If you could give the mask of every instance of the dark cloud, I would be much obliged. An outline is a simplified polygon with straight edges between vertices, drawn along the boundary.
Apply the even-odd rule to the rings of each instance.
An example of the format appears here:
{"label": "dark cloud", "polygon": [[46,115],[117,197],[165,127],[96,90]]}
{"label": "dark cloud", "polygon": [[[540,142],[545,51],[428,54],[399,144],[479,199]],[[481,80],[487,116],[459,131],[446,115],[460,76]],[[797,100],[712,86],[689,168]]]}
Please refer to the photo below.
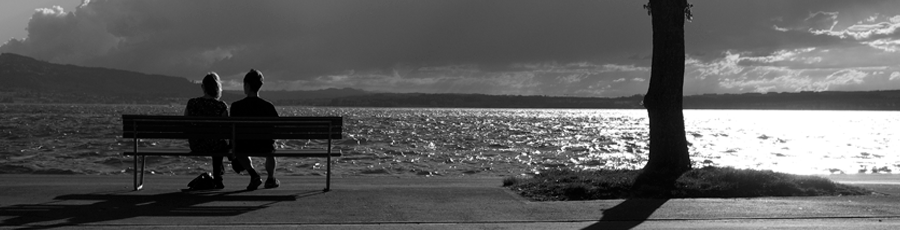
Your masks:
{"label": "dark cloud", "polygon": [[[94,65],[176,75],[189,75],[203,72],[211,68],[222,68],[225,73],[253,67],[291,72],[297,77],[308,77],[354,69],[384,69],[400,63],[423,65],[462,63],[501,66],[522,62],[559,61],[564,62],[588,59],[604,59],[609,53],[623,53],[644,47],[649,40],[633,38],[646,36],[649,31],[644,24],[636,28],[634,20],[646,20],[637,3],[586,1],[482,1],[478,0],[438,1],[388,0],[270,1],[222,1],[218,0],[162,1],[95,0],[71,12],[38,12],[34,14],[27,39],[14,41],[0,49],[30,55],[57,62]],[[84,40],[93,40],[100,44],[85,46]],[[634,8],[631,12],[622,8]]]}
{"label": "dark cloud", "polygon": [[[0,52],[14,52],[58,63],[108,67],[198,79],[209,71],[217,71],[231,88],[237,85],[244,72],[251,68],[261,69],[272,82],[268,89],[314,89],[344,87],[397,92],[531,94],[595,96],[625,96],[646,92],[650,68],[651,42],[650,18],[641,6],[647,1],[615,0],[606,1],[590,0],[465,0],[443,1],[399,0],[316,0],[290,1],[198,0],[95,0],[67,13],[58,8],[36,11],[28,25],[28,38],[9,41],[0,48]],[[689,94],[784,90],[882,87],[900,84],[900,75],[894,67],[900,45],[891,26],[900,24],[900,17],[894,20],[900,1],[791,0],[692,0],[695,19],[685,25],[687,55],[685,92]],[[869,29],[874,34],[860,41],[847,36]]]}

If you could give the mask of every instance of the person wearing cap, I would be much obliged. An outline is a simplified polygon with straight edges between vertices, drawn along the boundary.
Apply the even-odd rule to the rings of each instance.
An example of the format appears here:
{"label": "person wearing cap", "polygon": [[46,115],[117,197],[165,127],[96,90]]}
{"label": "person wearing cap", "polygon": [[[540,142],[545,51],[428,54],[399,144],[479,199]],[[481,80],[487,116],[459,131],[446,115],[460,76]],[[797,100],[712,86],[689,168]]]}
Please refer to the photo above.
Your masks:
{"label": "person wearing cap", "polygon": [[[231,104],[231,117],[276,117],[280,116],[272,103],[259,97],[259,91],[263,84],[265,78],[259,70],[251,69],[245,76],[243,80],[243,89],[246,97]],[[250,140],[243,140],[239,139],[235,140],[237,154],[236,158],[252,178],[247,188],[249,190],[256,190],[262,183],[260,176],[253,167],[249,157],[245,156],[240,156],[240,152],[266,152],[271,153],[275,151],[274,140],[268,139],[260,140],[256,139]],[[265,166],[268,175],[264,188],[276,188],[280,186],[280,182],[275,177],[276,160],[274,156],[267,156]]]}

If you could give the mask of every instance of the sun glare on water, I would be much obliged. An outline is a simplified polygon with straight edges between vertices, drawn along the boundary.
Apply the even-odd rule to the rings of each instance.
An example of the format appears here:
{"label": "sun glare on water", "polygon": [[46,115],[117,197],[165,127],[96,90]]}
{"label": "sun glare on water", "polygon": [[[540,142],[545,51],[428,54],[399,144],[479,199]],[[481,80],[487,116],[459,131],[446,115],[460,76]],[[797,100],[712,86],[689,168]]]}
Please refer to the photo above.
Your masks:
{"label": "sun glare on water", "polygon": [[[499,176],[531,174],[554,168],[587,169],[640,169],[646,163],[649,150],[649,123],[645,110],[567,109],[478,109],[279,107],[281,116],[344,116],[344,138],[335,142],[343,156],[334,160],[334,172],[341,175],[444,176]],[[900,112],[854,111],[707,110],[685,110],[684,114],[689,151],[694,167],[717,166],[771,170],[796,174],[869,173],[897,173],[900,165]],[[182,106],[86,105],[20,105],[4,104],[0,113],[0,144],[7,147],[0,161],[0,173],[47,173],[110,174],[131,173],[131,159],[121,155],[122,150],[131,148],[132,141],[121,138],[121,114],[145,114],[178,115],[183,113]],[[208,157],[155,157],[148,170],[162,174],[190,175],[211,170]],[[279,172],[288,175],[324,175],[324,159],[285,158],[279,160]],[[321,148],[326,141],[287,140],[278,142],[281,149]],[[138,143],[143,146],[186,148],[185,140],[145,139]]]}

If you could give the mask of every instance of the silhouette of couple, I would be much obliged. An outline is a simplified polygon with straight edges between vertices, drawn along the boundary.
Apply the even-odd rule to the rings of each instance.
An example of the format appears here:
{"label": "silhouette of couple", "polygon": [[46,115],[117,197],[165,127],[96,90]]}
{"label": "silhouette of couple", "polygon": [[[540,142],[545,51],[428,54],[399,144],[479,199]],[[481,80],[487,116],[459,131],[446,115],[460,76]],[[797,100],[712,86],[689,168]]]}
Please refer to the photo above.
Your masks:
{"label": "silhouette of couple", "polygon": [[[220,100],[222,90],[220,78],[214,71],[209,73],[203,78],[201,87],[205,96],[189,99],[185,111],[185,116],[225,117],[229,116],[236,117],[279,117],[278,113],[273,104],[266,100],[259,97],[259,91],[264,81],[264,76],[259,70],[251,69],[243,78],[243,90],[246,97],[231,104],[230,114],[227,103]],[[224,188],[223,180],[224,170],[223,157],[227,156],[232,163],[233,170],[237,173],[246,170],[251,177],[247,190],[254,190],[263,184],[260,176],[254,168],[248,156],[229,154],[230,146],[226,139],[189,139],[189,145],[192,152],[222,153],[212,157],[213,167],[213,178],[215,182],[215,190]],[[274,140],[234,140],[241,143],[236,146],[238,152],[266,152],[271,153],[275,151]],[[266,158],[265,168],[268,173],[264,188],[275,188],[280,186],[280,182],[274,177],[276,161],[273,155]]]}

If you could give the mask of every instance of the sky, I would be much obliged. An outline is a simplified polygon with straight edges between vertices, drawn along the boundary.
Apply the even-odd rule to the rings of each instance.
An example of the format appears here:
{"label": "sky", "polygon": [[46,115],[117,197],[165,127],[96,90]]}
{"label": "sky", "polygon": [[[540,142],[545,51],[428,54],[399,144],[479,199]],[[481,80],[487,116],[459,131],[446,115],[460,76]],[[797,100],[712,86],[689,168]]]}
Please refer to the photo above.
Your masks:
{"label": "sky", "polygon": [[[535,0],[310,0],[298,1],[190,0],[0,0],[0,52],[16,53],[55,63],[112,68],[198,80],[211,70],[221,75],[225,89],[239,89],[243,75],[251,68],[262,70],[267,80],[263,90],[312,90],[332,88],[352,88],[382,92],[461,93],[603,97],[618,97],[645,93],[649,84],[652,28],[643,0],[577,0],[557,1]],[[885,90],[900,88],[900,0],[691,0],[694,19],[685,24],[686,53],[684,90],[686,95],[722,93]]]}

